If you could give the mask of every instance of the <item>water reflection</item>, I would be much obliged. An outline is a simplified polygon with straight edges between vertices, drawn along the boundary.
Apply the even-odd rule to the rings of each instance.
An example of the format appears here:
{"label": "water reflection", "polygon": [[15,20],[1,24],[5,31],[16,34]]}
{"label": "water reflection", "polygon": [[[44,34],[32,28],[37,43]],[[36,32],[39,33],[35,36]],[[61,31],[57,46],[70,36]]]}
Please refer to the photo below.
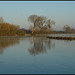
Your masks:
{"label": "water reflection", "polygon": [[6,47],[7,49],[7,47],[15,45],[20,43],[20,37],[0,37],[0,53],[1,55]]}
{"label": "water reflection", "polygon": [[47,50],[52,50],[50,49],[56,45],[53,43],[52,44],[52,40],[45,37],[32,37],[31,44],[33,43],[33,45],[28,49],[30,54],[36,56],[34,55],[38,55],[38,54],[47,52]]}
{"label": "water reflection", "polygon": [[[32,55],[37,55],[41,53],[45,53],[48,51],[46,50],[51,50],[51,48],[55,47],[55,44],[52,39],[49,39],[45,37],[15,37],[9,36],[11,37],[0,37],[0,54],[2,54],[6,47],[7,49],[8,47],[20,44],[20,42],[22,42],[27,43],[24,41],[28,40],[26,41],[30,43],[30,44],[28,48],[29,53]],[[69,43],[71,41],[65,40],[64,41],[67,43]],[[62,41],[63,41],[63,40],[62,40]]]}

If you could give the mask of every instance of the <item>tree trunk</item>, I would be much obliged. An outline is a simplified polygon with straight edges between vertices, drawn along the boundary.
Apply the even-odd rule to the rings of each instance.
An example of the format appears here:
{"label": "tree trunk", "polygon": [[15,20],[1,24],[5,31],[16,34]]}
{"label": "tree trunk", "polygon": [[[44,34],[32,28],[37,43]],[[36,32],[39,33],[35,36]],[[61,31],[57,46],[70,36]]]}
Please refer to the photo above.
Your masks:
{"label": "tree trunk", "polygon": [[33,35],[35,27],[35,22],[34,25],[32,33]]}
{"label": "tree trunk", "polygon": [[34,26],[33,28],[32,35],[34,32]]}

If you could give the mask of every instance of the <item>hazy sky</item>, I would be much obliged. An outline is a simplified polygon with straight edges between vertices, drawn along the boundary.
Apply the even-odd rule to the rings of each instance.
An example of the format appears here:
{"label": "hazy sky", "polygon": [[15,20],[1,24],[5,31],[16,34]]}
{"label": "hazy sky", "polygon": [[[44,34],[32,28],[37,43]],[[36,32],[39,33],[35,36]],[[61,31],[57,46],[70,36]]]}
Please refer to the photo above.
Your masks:
{"label": "hazy sky", "polygon": [[55,21],[56,23],[56,24],[52,26],[52,28],[57,30],[61,30],[64,25],[68,25],[74,28],[75,28],[75,1],[0,1],[0,17],[3,17],[6,23],[7,22],[18,25],[20,25],[21,28],[28,28],[30,24],[30,22],[28,22],[28,17],[31,15],[35,14],[41,16],[45,16],[49,19],[51,19]]}

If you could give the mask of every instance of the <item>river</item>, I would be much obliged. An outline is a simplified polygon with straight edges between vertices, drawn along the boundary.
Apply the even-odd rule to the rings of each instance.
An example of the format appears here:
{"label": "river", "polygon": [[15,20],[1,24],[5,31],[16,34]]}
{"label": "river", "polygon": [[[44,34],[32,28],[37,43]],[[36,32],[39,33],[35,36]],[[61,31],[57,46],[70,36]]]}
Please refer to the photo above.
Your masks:
{"label": "river", "polygon": [[75,75],[75,40],[63,40],[49,39],[45,37],[0,37],[0,74],[72,74],[74,73]]}

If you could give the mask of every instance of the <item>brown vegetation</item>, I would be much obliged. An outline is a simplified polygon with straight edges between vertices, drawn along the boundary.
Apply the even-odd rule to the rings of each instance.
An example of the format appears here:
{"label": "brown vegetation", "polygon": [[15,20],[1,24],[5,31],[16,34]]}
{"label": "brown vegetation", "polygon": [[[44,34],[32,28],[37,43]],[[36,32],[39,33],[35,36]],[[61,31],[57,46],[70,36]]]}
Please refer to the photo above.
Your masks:
{"label": "brown vegetation", "polygon": [[1,16],[0,18],[0,36],[13,36],[20,35],[18,36],[23,35],[25,35],[25,31],[24,30],[20,30],[20,26],[18,25],[11,24],[7,23],[6,24]]}
{"label": "brown vegetation", "polygon": [[0,36],[8,36],[12,35],[10,36],[21,35],[25,35],[25,32],[22,30],[19,29],[21,28],[17,25],[15,25],[7,23],[0,23]]}

